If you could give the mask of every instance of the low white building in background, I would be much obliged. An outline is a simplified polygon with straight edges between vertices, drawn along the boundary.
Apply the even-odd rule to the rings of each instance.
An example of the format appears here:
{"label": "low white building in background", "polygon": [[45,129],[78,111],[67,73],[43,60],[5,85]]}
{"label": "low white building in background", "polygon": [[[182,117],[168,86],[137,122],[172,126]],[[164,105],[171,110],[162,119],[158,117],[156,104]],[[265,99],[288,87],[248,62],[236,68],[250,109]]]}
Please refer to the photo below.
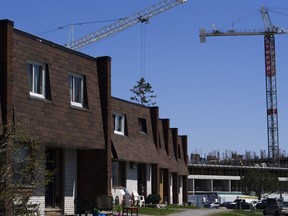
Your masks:
{"label": "low white building in background", "polygon": [[[221,165],[197,163],[189,163],[188,166],[189,171],[188,182],[188,203],[195,203],[201,206],[201,203],[208,201],[214,201],[216,200],[221,203],[226,202],[231,202],[240,197],[245,197],[242,193],[240,187],[240,182],[241,176],[244,176],[248,170],[255,169],[264,169],[273,173],[277,174],[280,184],[288,184],[288,168],[261,166],[251,166],[229,165]],[[286,193],[280,194],[275,193],[271,194],[263,194],[262,198],[263,197],[276,198],[281,198],[281,196],[284,201],[288,201],[288,194]],[[256,197],[247,197],[246,195],[245,201],[250,201],[257,199]]]}

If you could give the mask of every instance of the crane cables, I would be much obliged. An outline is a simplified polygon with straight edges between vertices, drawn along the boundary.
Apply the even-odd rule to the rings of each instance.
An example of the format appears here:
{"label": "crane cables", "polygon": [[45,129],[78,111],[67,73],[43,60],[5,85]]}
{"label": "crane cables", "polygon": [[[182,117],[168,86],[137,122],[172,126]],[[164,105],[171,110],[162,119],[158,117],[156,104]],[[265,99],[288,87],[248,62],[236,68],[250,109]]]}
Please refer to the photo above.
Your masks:
{"label": "crane cables", "polygon": [[117,19],[100,20],[98,21],[91,21],[75,23],[68,24],[63,26],[59,26],[59,27],[44,31],[37,34],[36,35],[40,36],[44,35],[57,31],[62,30],[69,27],[78,26],[92,24],[96,24],[106,22],[110,22],[119,21],[125,18],[119,18]]}
{"label": "crane cables", "polygon": [[142,24],[141,25],[141,77],[144,77],[145,78],[146,62],[146,26],[147,22],[146,22]]}

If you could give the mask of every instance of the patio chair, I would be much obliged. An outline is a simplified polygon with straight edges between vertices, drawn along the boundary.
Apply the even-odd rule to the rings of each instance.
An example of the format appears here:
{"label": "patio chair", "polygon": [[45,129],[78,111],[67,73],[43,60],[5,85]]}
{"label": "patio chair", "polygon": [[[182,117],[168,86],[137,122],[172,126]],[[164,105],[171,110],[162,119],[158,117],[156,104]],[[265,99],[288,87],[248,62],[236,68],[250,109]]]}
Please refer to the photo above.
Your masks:
{"label": "patio chair", "polygon": [[133,200],[131,201],[133,201],[133,205],[136,206],[140,205],[139,204],[139,195],[137,191],[133,190],[132,192],[132,196]]}
{"label": "patio chair", "polygon": [[140,207],[144,206],[145,208],[145,197],[141,195],[139,197],[139,207]]}
{"label": "patio chair", "polygon": [[128,216],[128,215],[130,211],[130,215],[132,216],[133,212],[135,212],[137,216],[138,216],[138,209],[140,208],[131,205],[131,198],[130,194],[125,194],[123,197],[123,201],[122,206],[123,204],[123,210],[122,215],[124,215]]}
{"label": "patio chair", "polygon": [[96,196],[96,200],[95,207],[97,209],[97,213],[101,215],[101,214],[108,215],[113,215],[113,197],[108,195],[98,195],[100,196]]}

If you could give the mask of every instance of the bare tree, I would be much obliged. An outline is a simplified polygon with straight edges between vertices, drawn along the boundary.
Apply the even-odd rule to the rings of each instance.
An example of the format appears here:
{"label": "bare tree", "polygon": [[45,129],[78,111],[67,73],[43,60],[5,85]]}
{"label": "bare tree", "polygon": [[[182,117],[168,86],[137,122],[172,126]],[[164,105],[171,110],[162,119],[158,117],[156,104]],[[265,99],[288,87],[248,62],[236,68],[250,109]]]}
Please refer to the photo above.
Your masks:
{"label": "bare tree", "polygon": [[49,177],[45,170],[45,155],[41,149],[40,143],[32,138],[27,131],[19,126],[17,128],[15,124],[7,126],[7,125],[1,127],[0,134],[0,213],[4,213],[6,215],[24,214],[27,210],[25,205],[36,190],[44,186]]}

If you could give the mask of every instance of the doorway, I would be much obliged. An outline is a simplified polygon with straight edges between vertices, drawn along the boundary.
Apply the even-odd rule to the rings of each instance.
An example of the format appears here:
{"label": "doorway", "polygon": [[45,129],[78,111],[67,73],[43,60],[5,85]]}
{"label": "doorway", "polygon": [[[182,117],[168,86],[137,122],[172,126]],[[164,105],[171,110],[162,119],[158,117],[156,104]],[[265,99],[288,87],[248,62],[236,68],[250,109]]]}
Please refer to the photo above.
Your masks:
{"label": "doorway", "polygon": [[46,169],[50,175],[48,184],[46,185],[45,190],[45,208],[50,208],[61,209],[63,206],[63,173],[62,150],[60,149],[53,148],[49,148],[47,149],[46,150]]}
{"label": "doorway", "polygon": [[139,195],[141,195],[146,196],[147,194],[147,186],[146,169],[146,165],[144,164],[138,164],[138,191]]}

